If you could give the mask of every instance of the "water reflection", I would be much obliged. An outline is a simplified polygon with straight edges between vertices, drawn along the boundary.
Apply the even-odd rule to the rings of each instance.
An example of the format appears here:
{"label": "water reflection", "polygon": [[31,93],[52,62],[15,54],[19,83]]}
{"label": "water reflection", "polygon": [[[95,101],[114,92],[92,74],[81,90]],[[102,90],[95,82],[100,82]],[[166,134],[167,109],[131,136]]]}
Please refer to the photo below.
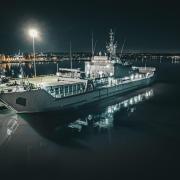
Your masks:
{"label": "water reflection", "polygon": [[10,120],[5,120],[3,121],[5,122],[1,123],[0,136],[0,146],[4,146],[8,144],[8,143],[11,139],[17,130],[19,126],[19,123],[17,118],[11,117],[13,118],[8,119]]}
{"label": "water reflection", "polygon": [[130,112],[131,113],[132,113],[136,110],[135,109],[134,105],[139,103],[143,101],[144,100],[146,100],[153,96],[153,91],[151,88],[151,90],[144,92],[146,93],[139,94],[135,96],[118,103],[113,105],[108,106],[105,110],[105,111],[99,114],[90,114],[86,117],[84,118],[80,118],[74,122],[69,124],[68,127],[70,128],[77,129],[80,133],[82,129],[82,128],[89,125],[92,120],[93,123],[93,127],[96,127],[100,129],[102,128],[104,129],[111,128],[113,127],[114,115],[115,113],[124,109],[126,109],[128,116]]}
{"label": "water reflection", "polygon": [[[93,135],[97,135],[100,133],[108,133],[122,122],[117,123],[115,117],[116,113],[123,113],[127,118],[136,111],[137,105],[139,103],[147,100],[153,96],[153,89],[148,88],[144,90],[139,90],[140,93],[132,93],[135,95],[129,95],[122,97],[119,99],[117,98],[110,102],[106,102],[105,100],[99,104],[87,107],[83,109],[70,110],[65,112],[59,112],[40,114],[35,114],[30,116],[28,115],[21,115],[20,117],[24,120],[28,122],[40,135],[58,144],[69,146],[79,147],[83,145],[78,141],[84,139]],[[121,117],[122,116],[118,116],[120,121]]]}
{"label": "water reflection", "polygon": [[[22,62],[20,63],[0,63],[0,74],[2,74],[6,76],[11,77],[17,78],[23,69],[23,73],[25,77],[29,77],[33,76],[34,73],[33,62]],[[38,75],[51,74],[55,74],[57,70],[57,62],[36,62],[37,66],[37,71]],[[73,61],[73,67],[76,68],[81,68],[83,71],[84,67],[84,63],[83,62],[79,62],[75,61],[74,63]],[[58,63],[59,67],[63,67],[68,68],[70,63],[69,63],[68,59],[67,61],[59,61]]]}
{"label": "water reflection", "polygon": [[13,135],[11,134],[14,134],[19,125],[17,120],[16,119],[12,119],[8,121],[7,128],[7,136],[9,137]]}
{"label": "water reflection", "polygon": [[0,64],[0,74],[2,74],[9,77],[13,77],[17,78],[19,75],[19,73],[20,75],[22,70],[24,74],[26,76],[32,76],[33,72],[32,63],[30,62],[26,63],[12,63]]}
{"label": "water reflection", "polygon": [[[17,76],[17,78],[21,68],[21,66],[24,71],[25,76],[29,76],[33,74],[33,62],[23,62],[15,63],[11,62],[9,63],[0,63],[0,73],[2,73],[8,76]],[[177,65],[180,63],[180,57],[178,56],[166,57],[160,56],[158,57],[142,57],[144,58],[133,57],[133,59],[126,58],[128,59],[126,61],[130,60],[131,64],[133,62],[135,66],[135,64],[143,66],[150,66],[153,62],[153,66],[158,67],[161,63],[162,62]],[[48,62],[50,61],[38,62],[37,60],[36,64],[38,65],[38,70],[39,74],[41,74],[48,71],[44,71],[43,68],[47,68],[47,64],[48,66],[48,69],[52,69],[52,66],[54,66],[52,71],[51,72],[51,73],[55,73],[56,67],[57,62]],[[80,68],[84,68],[84,64],[82,60],[82,62],[80,62],[74,59],[73,63],[73,67],[77,68],[82,67]],[[70,63],[68,60],[62,60],[58,62],[60,68],[61,67],[69,67]],[[160,61],[157,61],[158,60]]]}

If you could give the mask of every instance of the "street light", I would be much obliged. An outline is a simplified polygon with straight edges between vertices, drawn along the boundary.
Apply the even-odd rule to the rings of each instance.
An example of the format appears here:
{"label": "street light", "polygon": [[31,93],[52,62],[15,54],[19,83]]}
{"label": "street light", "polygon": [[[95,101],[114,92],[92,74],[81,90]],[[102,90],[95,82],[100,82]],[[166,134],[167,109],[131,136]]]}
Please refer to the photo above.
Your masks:
{"label": "street light", "polygon": [[36,68],[35,55],[35,39],[38,35],[38,31],[35,29],[31,29],[29,30],[29,34],[32,38],[33,42],[33,50],[34,64],[34,75],[36,78]]}

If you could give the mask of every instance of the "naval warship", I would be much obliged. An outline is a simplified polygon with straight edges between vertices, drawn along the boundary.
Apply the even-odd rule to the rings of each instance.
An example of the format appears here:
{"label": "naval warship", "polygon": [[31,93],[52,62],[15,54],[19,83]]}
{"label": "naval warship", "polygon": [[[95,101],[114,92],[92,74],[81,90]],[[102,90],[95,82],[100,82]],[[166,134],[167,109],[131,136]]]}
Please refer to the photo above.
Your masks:
{"label": "naval warship", "polygon": [[85,62],[85,70],[75,69],[58,68],[57,74],[53,75],[39,76],[31,78],[24,78],[12,80],[8,83],[2,84],[0,86],[0,100],[9,108],[14,110],[18,113],[35,113],[53,111],[62,110],[66,109],[79,107],[89,103],[93,103],[112,96],[119,96],[130,91],[150,85],[154,81],[155,71],[156,69],[153,67],[136,67],[131,65],[126,62],[122,61],[121,57],[118,57],[116,52],[117,48],[117,42],[115,42],[114,35],[113,31],[111,29],[109,37],[110,39],[106,47],[107,50],[105,54],[100,53],[95,56],[93,52],[92,57],[90,62]]}

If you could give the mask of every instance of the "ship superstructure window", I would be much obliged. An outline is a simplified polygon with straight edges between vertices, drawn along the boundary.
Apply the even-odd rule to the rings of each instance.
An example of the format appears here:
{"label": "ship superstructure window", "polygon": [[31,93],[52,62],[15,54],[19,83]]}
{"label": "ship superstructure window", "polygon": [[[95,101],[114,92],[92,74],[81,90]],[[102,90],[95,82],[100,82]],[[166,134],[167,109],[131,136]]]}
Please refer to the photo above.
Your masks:
{"label": "ship superstructure window", "polygon": [[73,91],[75,95],[77,92],[77,86],[75,85],[73,85]]}
{"label": "ship superstructure window", "polygon": [[52,93],[54,93],[54,88],[52,86],[50,89],[51,94]]}
{"label": "ship superstructure window", "polygon": [[78,84],[77,86],[77,90],[79,93],[80,89],[80,84]]}
{"label": "ship superstructure window", "polygon": [[57,88],[59,87],[55,88],[55,93],[56,95],[59,94],[59,88]]}
{"label": "ship superstructure window", "polygon": [[64,87],[62,86],[60,86],[60,94],[63,95],[64,95]]}
{"label": "ship superstructure window", "polygon": [[85,90],[85,84],[83,83],[77,83],[75,84],[70,84],[55,86],[54,87],[52,86],[46,87],[45,90],[54,97],[56,98],[60,98],[73,95],[83,93]]}
{"label": "ship superstructure window", "polygon": [[69,92],[71,95],[73,91],[72,90],[72,85],[69,85]]}
{"label": "ship superstructure window", "polygon": [[67,96],[68,90],[69,89],[68,86],[65,86],[65,93]]}

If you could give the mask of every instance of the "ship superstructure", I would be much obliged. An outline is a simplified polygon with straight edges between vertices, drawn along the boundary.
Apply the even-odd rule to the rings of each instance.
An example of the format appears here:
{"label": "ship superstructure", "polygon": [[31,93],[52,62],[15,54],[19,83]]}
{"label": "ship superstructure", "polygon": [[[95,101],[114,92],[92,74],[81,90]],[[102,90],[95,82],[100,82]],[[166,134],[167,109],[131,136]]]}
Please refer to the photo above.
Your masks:
{"label": "ship superstructure", "polygon": [[8,83],[0,86],[0,98],[3,103],[8,107],[14,110],[18,113],[29,113],[51,111],[69,108],[74,108],[90,103],[97,102],[102,99],[123,93],[142,87],[149,85],[153,80],[155,68],[141,67],[133,67],[126,63],[121,62],[120,58],[116,56],[117,43],[114,39],[114,34],[111,29],[110,34],[110,39],[109,43],[106,47],[108,52],[103,55],[100,52],[98,56],[92,56],[91,62],[85,62],[85,71],[83,72],[79,69],[72,69],[60,68],[56,75],[42,76],[37,77],[33,78],[12,80]]}

